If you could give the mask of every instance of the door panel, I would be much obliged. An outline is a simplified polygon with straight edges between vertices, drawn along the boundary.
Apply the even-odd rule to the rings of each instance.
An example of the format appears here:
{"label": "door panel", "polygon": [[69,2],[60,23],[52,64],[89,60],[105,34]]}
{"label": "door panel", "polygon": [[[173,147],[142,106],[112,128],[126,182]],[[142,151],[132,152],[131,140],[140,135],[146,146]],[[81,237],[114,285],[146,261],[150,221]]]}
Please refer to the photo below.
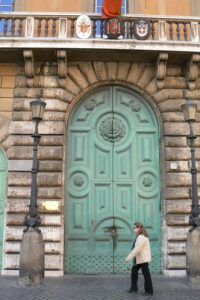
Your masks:
{"label": "door panel", "polygon": [[[138,220],[143,221],[149,231],[154,255],[158,256],[155,260],[159,260],[161,249],[160,227],[159,168],[158,127],[155,116],[148,104],[138,94],[120,87],[106,87],[93,93],[81,102],[76,108],[69,121],[68,134],[68,146],[66,196],[65,251],[65,271],[69,273],[122,273],[127,272],[127,266],[124,262],[124,258],[130,250],[132,238],[132,223]],[[161,267],[159,262],[155,267],[152,263],[152,271],[159,272]]]}
{"label": "door panel", "polygon": [[102,183],[100,184],[94,184],[94,190],[93,194],[94,196],[95,202],[93,205],[93,212],[94,220],[101,219],[105,218],[105,217],[110,215],[110,211],[112,211],[112,203],[110,200],[112,196],[112,189],[110,184]]}

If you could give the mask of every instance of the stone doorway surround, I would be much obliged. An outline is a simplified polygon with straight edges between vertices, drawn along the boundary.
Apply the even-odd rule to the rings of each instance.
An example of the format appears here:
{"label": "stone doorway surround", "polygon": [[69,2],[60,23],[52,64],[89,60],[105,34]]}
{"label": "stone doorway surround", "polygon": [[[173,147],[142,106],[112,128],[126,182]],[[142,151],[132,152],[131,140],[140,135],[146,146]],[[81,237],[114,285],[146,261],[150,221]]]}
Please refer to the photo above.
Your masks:
{"label": "stone doorway surround", "polygon": [[[23,229],[23,221],[29,201],[31,179],[32,141],[33,124],[29,104],[38,93],[47,104],[43,120],[38,128],[42,136],[39,151],[38,193],[39,211],[42,220],[41,228],[45,242],[45,259],[46,275],[53,276],[63,276],[64,230],[64,213],[65,197],[64,188],[65,160],[67,149],[66,144],[66,126],[70,112],[79,99],[93,89],[107,84],[118,85],[131,88],[141,94],[151,105],[155,112],[160,123],[161,193],[161,206],[163,241],[163,273],[170,275],[175,274],[180,275],[185,274],[185,240],[188,229],[187,222],[190,209],[189,193],[190,181],[188,162],[190,155],[187,148],[185,135],[187,131],[180,108],[185,96],[184,91],[187,87],[184,71],[180,65],[166,67],[166,57],[160,57],[162,67],[158,72],[156,64],[152,64],[121,62],[92,62],[68,63],[66,77],[62,69],[63,76],[58,76],[58,70],[57,63],[34,63],[34,73],[27,78],[24,73],[24,66],[18,66],[13,109],[13,116],[10,125],[9,133],[2,144],[9,160],[7,200],[6,232],[4,249],[3,274],[17,274],[19,263],[19,250]],[[200,81],[197,79],[195,88],[187,93],[190,97],[199,100]],[[53,210],[47,210],[46,201],[53,202]]]}

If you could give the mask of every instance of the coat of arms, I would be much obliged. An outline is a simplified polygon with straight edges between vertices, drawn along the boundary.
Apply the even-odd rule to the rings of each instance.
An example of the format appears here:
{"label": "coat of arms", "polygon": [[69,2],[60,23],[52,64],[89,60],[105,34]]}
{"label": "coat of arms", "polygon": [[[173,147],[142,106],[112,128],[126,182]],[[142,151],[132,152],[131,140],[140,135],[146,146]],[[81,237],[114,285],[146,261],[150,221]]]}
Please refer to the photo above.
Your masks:
{"label": "coat of arms", "polygon": [[136,39],[143,40],[148,39],[151,33],[151,25],[149,21],[150,20],[144,19],[140,19],[136,20],[133,24],[133,30],[134,36]]}
{"label": "coat of arms", "polygon": [[105,22],[105,33],[108,37],[108,38],[112,39],[116,39],[121,35],[123,35],[123,27],[122,23],[119,18],[113,18],[111,19],[107,19]]}
{"label": "coat of arms", "polygon": [[89,17],[85,15],[82,15],[78,17],[76,23],[76,33],[79,38],[84,39],[89,38],[91,36],[91,32],[92,28],[91,21]]}

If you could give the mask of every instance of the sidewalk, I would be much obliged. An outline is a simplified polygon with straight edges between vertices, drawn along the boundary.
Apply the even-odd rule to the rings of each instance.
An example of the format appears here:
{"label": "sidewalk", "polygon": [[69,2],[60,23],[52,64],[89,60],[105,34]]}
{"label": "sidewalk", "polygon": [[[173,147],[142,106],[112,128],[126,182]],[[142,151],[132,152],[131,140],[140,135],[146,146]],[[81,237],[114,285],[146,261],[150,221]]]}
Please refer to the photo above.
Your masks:
{"label": "sidewalk", "polygon": [[58,278],[45,278],[44,284],[42,286],[34,288],[23,287],[18,284],[18,277],[0,276],[0,300],[77,300],[130,300],[134,299],[138,300],[142,299],[163,300],[187,300],[191,299],[196,300],[200,300],[200,287],[196,288],[191,288],[187,285],[187,281],[185,277],[178,278],[166,277],[162,275],[152,275],[155,294],[152,296],[143,296],[142,293],[144,292],[143,285],[143,278],[139,277],[139,292],[136,294],[129,294],[126,292],[130,285],[130,277],[126,275],[81,275],[68,275]]}

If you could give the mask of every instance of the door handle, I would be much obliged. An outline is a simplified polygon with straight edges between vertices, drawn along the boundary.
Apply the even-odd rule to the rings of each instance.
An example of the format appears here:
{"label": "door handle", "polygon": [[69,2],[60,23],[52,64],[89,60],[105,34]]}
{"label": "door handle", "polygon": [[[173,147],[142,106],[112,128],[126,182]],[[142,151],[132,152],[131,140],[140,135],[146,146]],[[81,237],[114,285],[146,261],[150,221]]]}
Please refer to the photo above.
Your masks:
{"label": "door handle", "polygon": [[119,229],[123,227],[119,227],[114,225],[115,226],[109,226],[104,228],[104,231],[110,233],[111,233],[112,237],[112,238],[116,238],[117,234],[117,229]]}

